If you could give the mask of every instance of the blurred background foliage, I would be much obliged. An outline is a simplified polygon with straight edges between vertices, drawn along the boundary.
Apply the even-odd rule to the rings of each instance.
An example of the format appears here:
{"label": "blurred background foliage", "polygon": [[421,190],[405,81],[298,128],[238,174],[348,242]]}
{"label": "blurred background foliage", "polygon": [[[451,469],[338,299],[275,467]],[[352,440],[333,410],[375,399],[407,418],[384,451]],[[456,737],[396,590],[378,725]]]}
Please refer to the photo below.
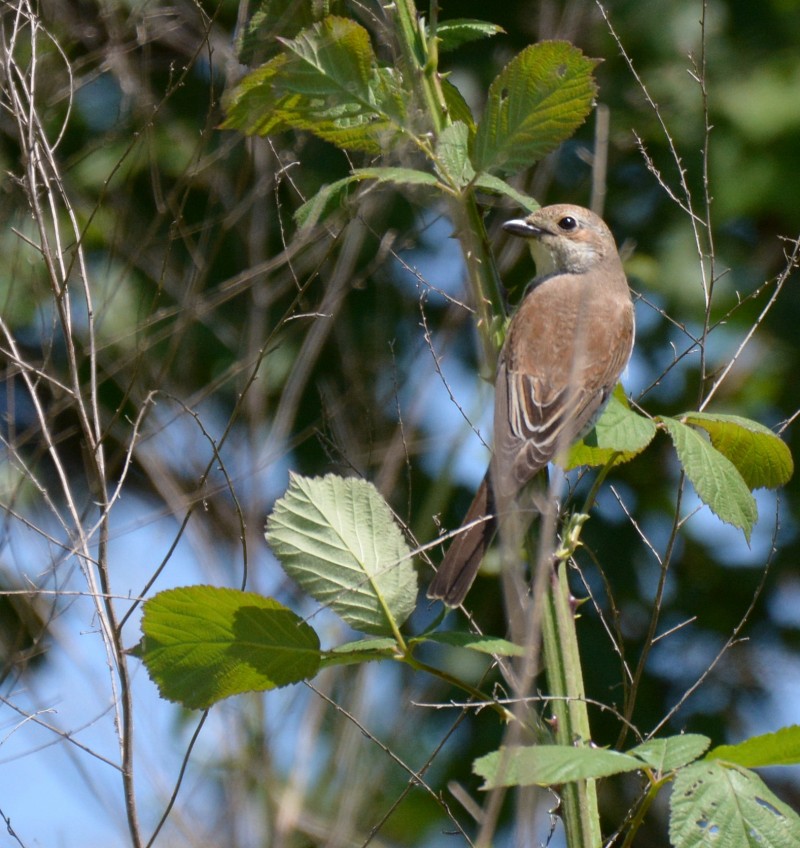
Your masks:
{"label": "blurred background foliage", "polygon": [[[133,464],[114,521],[112,576],[122,615],[126,597],[191,582],[238,585],[277,596],[307,615],[315,611],[283,577],[262,539],[263,520],[287,483],[287,472],[360,474],[375,482],[421,544],[458,525],[486,464],[491,388],[477,376],[476,339],[463,285],[463,265],[450,223],[415,194],[368,186],[341,213],[311,234],[298,234],[291,215],[304,199],[349,171],[346,156],[311,136],[285,134],[262,140],[220,131],[223,92],[244,73],[236,45],[250,62],[270,56],[275,34],[265,29],[243,43],[246,23],[259,7],[236,1],[41,0],[36,101],[80,225],[94,300],[102,414],[113,482],[130,452]],[[800,348],[796,343],[800,298],[793,278],[765,318],[760,319],[800,229],[800,51],[800,7],[795,0],[615,3],[608,13],[616,38],[597,5],[585,0],[515,0],[493,3],[442,3],[439,16],[487,18],[506,34],[457,48],[442,63],[477,114],[491,79],[524,45],[547,38],[567,39],[603,62],[595,73],[610,122],[604,216],[619,240],[637,301],[638,338],[626,388],[647,412],[674,414],[695,408],[757,320],[759,328],[712,400],[711,410],[742,414],[782,431],[796,457]],[[0,283],[3,443],[0,579],[2,598],[1,806],[23,843],[91,844],[122,835],[120,795],[93,758],[24,716],[60,706],[48,724],[113,757],[107,673],[79,578],[29,467],[57,502],[62,496],[8,341],[41,372],[63,379],[66,353],[60,336],[23,185],[24,152],[9,110],[0,111]],[[235,699],[211,713],[163,838],[193,845],[365,845],[455,845],[441,807],[382,746],[415,771],[439,792],[453,779],[476,794],[470,763],[500,741],[495,716],[421,707],[461,696],[394,668],[373,665],[327,672],[309,688]],[[657,634],[681,628],[653,643],[631,717],[637,729],[704,732],[720,743],[800,721],[798,482],[779,494],[758,496],[761,520],[750,545],[701,509],[684,523],[673,554]],[[689,489],[678,504],[679,470],[663,435],[642,457],[612,473],[585,533],[575,594],[595,599],[581,607],[580,627],[589,696],[604,704],[623,706],[621,660],[604,626],[618,627],[632,667],[644,649],[660,565],[677,507],[686,516],[698,507]],[[167,803],[196,720],[159,701],[141,670],[136,679],[142,815],[147,833]],[[518,184],[541,202],[590,203],[595,117]],[[673,144],[698,213],[704,214],[705,179],[711,199],[714,258],[702,260],[715,279],[702,381],[698,344],[706,318],[698,252],[689,218],[660,182],[682,197]],[[67,392],[43,383],[49,423],[83,509],[91,513],[76,418]],[[485,222],[513,301],[533,272],[528,254],[498,227],[520,210],[487,197]],[[468,603],[483,630],[501,635],[505,628],[498,580],[486,575],[471,593]],[[49,772],[55,820],[45,826],[11,784],[33,791],[19,775]],[[620,823],[640,789],[635,777],[602,786],[609,829]],[[331,4],[364,22],[387,57],[393,47],[379,3]],[[1,11],[4,43],[22,67],[34,60],[29,44],[9,45],[17,4]],[[596,743],[614,744],[621,724],[611,711],[591,713]],[[475,681],[485,665],[451,651],[431,658]],[[523,793],[503,821],[553,805],[552,796]],[[785,771],[771,776],[782,798],[800,809],[800,781]],[[640,844],[667,845],[665,826],[654,810]],[[332,645],[341,639],[341,624],[323,612],[313,622]],[[718,657],[762,586],[739,642]],[[318,4],[282,2],[288,21]],[[621,46],[657,105],[663,124],[636,81]],[[470,816],[447,794],[452,812],[469,828]],[[135,614],[125,624],[128,645],[138,639]],[[547,838],[545,815],[533,827],[531,840]],[[414,627],[433,616],[423,602]],[[497,839],[519,844],[509,825]],[[133,422],[143,415],[132,449]]]}

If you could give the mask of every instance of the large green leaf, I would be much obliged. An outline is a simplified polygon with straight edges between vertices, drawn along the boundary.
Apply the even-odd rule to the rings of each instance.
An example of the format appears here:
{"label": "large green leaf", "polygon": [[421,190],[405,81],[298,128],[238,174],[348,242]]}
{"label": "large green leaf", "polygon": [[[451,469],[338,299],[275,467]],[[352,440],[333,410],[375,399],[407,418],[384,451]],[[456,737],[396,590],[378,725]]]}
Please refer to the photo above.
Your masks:
{"label": "large green leaf", "polygon": [[584,56],[580,50],[567,42],[549,41],[529,46],[522,51],[503,69],[490,86],[487,105],[476,132],[472,162],[478,171],[516,172],[533,164],[573,134],[589,115],[597,90],[592,72],[598,61]]}
{"label": "large green leaf", "polygon": [[793,473],[793,460],[788,446],[771,430],[756,422],[740,416],[715,413],[690,412],[678,417],[686,423],[703,429],[708,433],[712,444],[734,464],[750,489],[765,487],[775,488],[787,484]]}
{"label": "large green leaf", "polygon": [[620,385],[615,390],[605,410],[592,431],[585,437],[571,446],[564,461],[564,468],[568,470],[582,465],[595,466],[603,466],[613,458],[618,462],[627,462],[644,450],[651,442],[658,430],[654,421],[639,414],[631,409]]}
{"label": "large green leaf", "polygon": [[743,530],[745,537],[749,542],[752,529],[757,519],[757,507],[749,488],[734,464],[714,447],[706,437],[693,428],[673,418],[661,417],[660,420],[671,437],[681,464],[701,500],[723,521]]}
{"label": "large green leaf", "polygon": [[292,474],[287,492],[277,503],[267,522],[267,540],[286,571],[309,594],[335,611],[356,630],[379,635],[389,635],[405,621],[415,607],[417,594],[417,575],[411,561],[411,553],[389,507],[371,483],[329,475],[323,478],[307,478]]}
{"label": "large green leaf", "polygon": [[729,768],[718,762],[701,761],[679,771],[674,782],[670,802],[670,841],[675,848],[793,848],[800,848],[800,819],[794,811],[773,794],[756,774],[738,767]]}
{"label": "large green leaf", "polygon": [[143,639],[133,653],[141,658],[163,697],[178,702],[191,709],[206,708],[220,700],[241,692],[267,690],[314,677],[320,665],[319,641],[314,630],[290,610],[271,598],[232,589],[206,586],[191,586],[164,591],[145,602],[142,621]]}
{"label": "large green leaf", "polygon": [[706,759],[717,759],[750,768],[758,767],[796,765],[800,764],[800,726],[794,725],[782,728],[776,732],[753,737],[737,744],[717,746],[708,753]]}
{"label": "large green leaf", "polygon": [[342,148],[378,153],[402,130],[403,108],[402,86],[393,69],[379,68],[367,30],[351,19],[329,16],[304,30],[295,39],[281,39],[284,51],[245,77],[227,96],[225,103],[227,116],[222,126],[227,129],[237,129],[247,134],[265,135],[290,128],[310,131]]}
{"label": "large green leaf", "polygon": [[472,771],[484,778],[483,790],[503,786],[542,785],[555,785],[582,779],[594,779],[620,773],[641,770],[644,765],[639,759],[613,751],[598,748],[558,745],[538,745],[503,748],[475,760]]}

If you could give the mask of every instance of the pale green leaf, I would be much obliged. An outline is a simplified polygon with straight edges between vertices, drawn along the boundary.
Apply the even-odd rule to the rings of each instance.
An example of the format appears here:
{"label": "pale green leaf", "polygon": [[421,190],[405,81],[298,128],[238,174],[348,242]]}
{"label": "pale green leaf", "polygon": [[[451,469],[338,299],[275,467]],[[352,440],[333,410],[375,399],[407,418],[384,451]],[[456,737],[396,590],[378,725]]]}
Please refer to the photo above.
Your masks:
{"label": "pale green leaf", "polygon": [[708,737],[698,734],[683,734],[675,736],[650,740],[639,745],[628,751],[629,755],[634,756],[646,763],[659,774],[663,774],[686,765],[698,759],[708,748],[711,741]]}
{"label": "pale green leaf", "polygon": [[800,726],[794,725],[782,728],[776,732],[756,736],[734,745],[723,745],[715,747],[707,754],[706,759],[722,760],[749,768],[796,765],[800,764]]}
{"label": "pale green leaf", "polygon": [[677,417],[686,423],[701,428],[707,432],[715,448],[726,456],[735,465],[750,489],[779,487],[785,485],[793,474],[793,460],[789,449],[785,442],[768,428],[752,420],[738,416],[713,413],[690,412]]}
{"label": "pale green leaf", "polygon": [[591,109],[597,89],[592,72],[598,61],[584,56],[579,49],[564,41],[548,41],[529,46],[519,53],[501,72],[490,86],[486,108],[477,128],[472,159],[476,170],[512,173],[532,165],[569,137],[585,120]]}
{"label": "pale green leaf", "polygon": [[286,494],[278,500],[267,522],[266,538],[287,573],[310,595],[339,614],[354,629],[372,634],[387,635],[402,624],[414,609],[417,595],[417,574],[412,564],[410,550],[388,506],[373,485],[365,481],[328,475],[322,478],[307,478],[292,474]]}
{"label": "pale green leaf", "polygon": [[467,43],[506,32],[503,28],[498,25],[474,19],[451,19],[439,23],[436,30],[436,35],[439,40],[439,53],[447,52]]}
{"label": "pale green leaf", "polygon": [[582,779],[595,779],[620,773],[640,770],[644,767],[641,761],[633,757],[610,750],[587,747],[551,745],[504,747],[475,761],[472,770],[485,779],[481,789],[492,789],[500,786],[555,785]]}
{"label": "pale green leaf", "polygon": [[800,848],[800,819],[794,811],[773,794],[756,774],[738,767],[729,768],[718,762],[703,761],[688,766],[677,773],[670,799],[670,842],[676,848]]}
{"label": "pale green leaf", "polygon": [[143,638],[137,652],[164,698],[178,702],[191,709],[207,708],[217,701],[242,692],[267,690],[308,679],[315,675],[320,665],[319,641],[314,630],[291,611],[273,599],[252,593],[207,586],[192,586],[163,591],[144,603],[142,624]]}
{"label": "pale green leaf", "polygon": [[659,419],[671,437],[681,465],[700,498],[721,520],[742,530],[748,542],[753,526],[757,519],[757,509],[755,501],[747,485],[733,463],[715,448],[706,437],[693,428],[675,419],[662,417]]}
{"label": "pale green leaf", "polygon": [[563,467],[567,470],[583,465],[592,466],[603,466],[613,458],[619,463],[628,461],[643,451],[651,442],[658,430],[654,421],[639,414],[631,409],[620,384],[618,385],[609,401],[608,405],[592,431],[581,440],[573,444],[567,452]]}
{"label": "pale green leaf", "polygon": [[468,127],[461,121],[457,121],[443,129],[437,140],[435,152],[436,156],[437,168],[444,179],[450,183],[460,188],[468,184],[475,176],[475,172],[470,161],[468,149],[469,131]]}

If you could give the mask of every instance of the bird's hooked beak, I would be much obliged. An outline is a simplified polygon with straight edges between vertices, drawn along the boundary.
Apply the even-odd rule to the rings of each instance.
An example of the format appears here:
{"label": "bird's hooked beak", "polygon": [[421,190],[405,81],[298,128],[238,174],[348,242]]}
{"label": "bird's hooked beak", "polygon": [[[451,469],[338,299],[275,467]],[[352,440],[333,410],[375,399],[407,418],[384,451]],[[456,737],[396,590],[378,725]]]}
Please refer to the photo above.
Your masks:
{"label": "bird's hooked beak", "polygon": [[550,232],[544,228],[536,226],[523,219],[513,219],[503,223],[502,228],[511,234],[525,238],[537,238]]}

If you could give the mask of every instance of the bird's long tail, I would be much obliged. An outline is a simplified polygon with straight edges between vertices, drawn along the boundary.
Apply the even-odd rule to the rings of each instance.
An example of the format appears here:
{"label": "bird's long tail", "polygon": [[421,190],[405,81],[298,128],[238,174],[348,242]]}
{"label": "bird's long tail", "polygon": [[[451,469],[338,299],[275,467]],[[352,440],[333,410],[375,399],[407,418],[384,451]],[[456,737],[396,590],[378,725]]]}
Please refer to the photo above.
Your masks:
{"label": "bird's long tail", "polygon": [[463,522],[464,529],[454,538],[427,592],[429,598],[442,600],[447,606],[456,607],[462,603],[474,580],[486,551],[497,529],[497,520],[492,486],[487,473],[479,488]]}

